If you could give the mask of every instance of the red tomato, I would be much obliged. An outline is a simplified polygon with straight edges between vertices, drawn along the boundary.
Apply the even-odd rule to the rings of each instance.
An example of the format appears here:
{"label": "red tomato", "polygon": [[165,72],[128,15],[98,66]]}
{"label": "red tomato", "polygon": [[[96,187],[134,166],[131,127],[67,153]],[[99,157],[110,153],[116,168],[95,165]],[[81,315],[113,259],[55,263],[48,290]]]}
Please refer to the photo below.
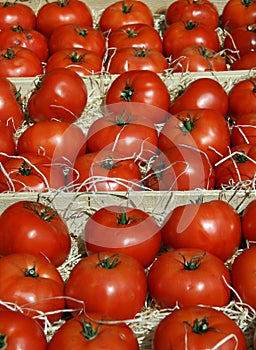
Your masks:
{"label": "red tomato", "polygon": [[0,268],[1,272],[0,279],[0,299],[5,302],[9,302],[14,303],[20,307],[26,315],[33,317],[39,318],[46,315],[48,313],[47,317],[50,322],[54,322],[60,319],[63,310],[65,306],[65,301],[63,297],[64,293],[64,282],[56,267],[45,258],[41,256],[37,256],[29,254],[10,254],[0,259]]}
{"label": "red tomato", "polygon": [[184,145],[177,145],[159,154],[152,164],[150,169],[144,178],[145,186],[153,190],[161,191],[176,190],[182,191],[193,190],[200,188],[203,189],[213,189],[215,179],[214,170],[206,156],[203,152],[196,148]]}
{"label": "red tomato", "polygon": [[256,282],[255,278],[256,254],[256,246],[252,246],[244,250],[236,257],[232,265],[231,270],[232,286],[238,295],[242,302],[249,305],[254,309],[256,308],[256,300],[255,296]]}
{"label": "red tomato", "polygon": [[162,40],[159,32],[155,28],[150,25],[141,23],[130,24],[124,25],[114,30],[111,30],[108,36],[108,48],[115,48],[117,49],[129,47],[141,48],[143,47],[147,50],[152,49],[161,52],[163,51]]}
{"label": "red tomato", "polygon": [[158,146],[161,151],[164,151],[174,146],[181,144],[189,145],[193,147],[197,147],[206,154],[213,165],[222,157],[228,155],[228,148],[230,144],[230,133],[228,124],[221,114],[215,110],[207,109],[198,109],[194,110],[188,110],[182,111],[175,115],[172,115],[166,122],[160,132]]}
{"label": "red tomato", "polygon": [[124,0],[126,1],[120,0],[122,1],[117,1],[111,4],[104,9],[100,17],[99,22],[99,28],[104,32],[111,30],[109,29],[114,30],[124,25],[139,23],[147,24],[153,27],[154,23],[153,15],[147,4],[142,1],[128,0]]}
{"label": "red tomato", "polygon": [[23,3],[13,2],[11,2],[8,0],[0,3],[0,30],[3,30],[11,27],[20,25],[24,28],[33,28],[33,30],[36,26],[36,15],[32,8],[29,6]]}
{"label": "red tomato", "polygon": [[102,347],[105,349],[120,350],[139,350],[139,345],[137,340],[130,327],[124,323],[104,323],[100,320],[97,320],[97,316],[80,315],[79,317],[75,317],[68,320],[55,332],[48,346],[48,350],[69,350],[75,347],[79,349],[96,349]]}
{"label": "red tomato", "polygon": [[[186,248],[198,248],[209,252],[224,261],[230,258],[239,247],[241,242],[242,236],[240,219],[239,215],[229,203],[221,200],[213,200],[203,203],[192,203],[179,206],[172,210],[165,219],[162,228],[162,235],[163,241],[167,249],[188,247]],[[225,232],[223,232],[223,225],[225,225]]]}
{"label": "red tomato", "polygon": [[212,1],[204,0],[197,1],[193,0],[178,0],[171,3],[167,9],[166,16],[166,21],[169,25],[174,22],[183,21],[185,22],[189,20],[206,24],[209,28],[215,29],[219,26],[219,16],[218,11],[216,5]]}
{"label": "red tomato", "polygon": [[32,153],[23,153],[18,156],[12,157],[3,164],[3,167],[0,172],[0,192],[10,191],[21,192],[36,191],[41,192],[45,192],[51,189],[61,189],[65,184],[63,170],[61,166],[53,163],[49,157]]}
{"label": "red tomato", "polygon": [[53,119],[68,122],[74,122],[81,116],[83,111],[87,104],[87,88],[82,78],[77,74],[71,70],[63,68],[57,68],[52,71],[40,77],[36,86],[29,97],[27,103],[27,107],[30,119],[35,122],[44,121],[48,121]]}
{"label": "red tomato", "polygon": [[170,100],[170,95],[167,86],[157,73],[147,70],[134,70],[125,72],[117,76],[110,85],[106,93],[106,105],[113,105],[107,108],[115,109],[116,105],[120,109],[122,107],[129,113],[143,116],[155,123],[162,123],[167,117],[167,112],[169,108]]}
{"label": "red tomato", "polygon": [[149,292],[159,308],[172,308],[177,305],[181,307],[195,305],[220,306],[224,306],[229,303],[231,294],[230,287],[230,273],[224,262],[214,255],[197,248],[180,248],[165,252],[154,261],[148,273],[148,284]]}
{"label": "red tomato", "polygon": [[27,349],[31,348],[39,350],[47,350],[47,344],[46,337],[40,325],[35,320],[30,317],[25,315],[18,311],[4,310],[0,310],[0,321],[1,345],[2,349],[18,349],[22,347],[23,349]]}
{"label": "red tomato", "polygon": [[90,27],[81,26],[74,23],[70,23],[68,24],[64,24],[54,29],[49,39],[49,49],[51,54],[57,51],[65,49],[74,48],[81,48],[86,50],[91,51],[98,54],[102,59],[104,55],[106,50],[106,40],[102,32],[96,28]]}
{"label": "red tomato", "polygon": [[68,48],[57,51],[51,55],[48,59],[46,63],[45,72],[48,73],[57,68],[68,68],[72,70],[82,77],[90,75],[99,74],[101,73],[103,64],[102,57],[94,52],[81,48]]}
{"label": "red tomato", "polygon": [[238,27],[255,23],[256,15],[256,4],[255,0],[228,0],[225,4],[225,5],[222,11],[222,26],[227,30],[231,30]]}
{"label": "red tomato", "polygon": [[14,253],[27,253],[35,255],[43,255],[56,266],[60,266],[67,258],[71,247],[71,241],[68,228],[66,223],[60,214],[52,207],[35,201],[22,200],[10,205],[4,210],[0,216],[0,255],[4,256]]}
{"label": "red tomato", "polygon": [[256,111],[255,111],[238,116],[231,130],[231,145],[234,146],[246,143],[249,144],[255,144],[256,142]]}
{"label": "red tomato", "polygon": [[253,200],[248,204],[247,205],[242,213],[241,219],[242,227],[243,237],[247,240],[254,243],[256,242],[256,227],[255,223],[256,207],[256,200]]}
{"label": "red tomato", "polygon": [[1,134],[0,143],[0,161],[2,164],[8,160],[9,158],[9,156],[14,156],[16,147],[15,145],[14,136],[13,132],[11,131],[9,127],[2,122],[0,120],[0,136]]}
{"label": "red tomato", "polygon": [[40,59],[36,53],[30,49],[24,47],[16,46],[0,49],[0,75],[6,77],[34,77],[43,73],[43,68],[42,63]]}
{"label": "red tomato", "polygon": [[226,71],[227,69],[226,58],[219,52],[217,52],[209,48],[202,46],[192,45],[194,46],[189,46],[185,47],[178,51],[174,54],[170,63],[170,67],[173,72],[196,72],[219,71]]}
{"label": "red tomato", "polygon": [[90,254],[101,251],[120,252],[135,257],[146,268],[152,263],[159,251],[161,242],[161,234],[160,229],[154,218],[141,209],[121,206],[107,206],[98,210],[90,216],[85,225],[84,231],[85,245],[87,253]]}
{"label": "red tomato", "polygon": [[150,49],[129,47],[120,49],[114,51],[112,55],[110,53],[108,59],[105,65],[106,67],[106,71],[112,74],[120,74],[127,71],[136,70],[150,70],[156,73],[163,73],[168,67],[168,63],[166,59],[162,53],[158,51]]}
{"label": "red tomato", "polygon": [[232,63],[230,67],[231,70],[249,70],[255,68],[256,56],[256,51],[254,51],[247,54],[246,54]]}
{"label": "red tomato", "polygon": [[182,110],[206,108],[218,110],[225,117],[228,110],[228,97],[227,93],[221,84],[217,80],[209,78],[197,78],[197,79],[188,84],[188,87],[182,88],[177,97],[173,99],[169,110],[171,114],[176,114]]}
{"label": "red tomato", "polygon": [[34,29],[25,29],[19,25],[17,26],[13,26],[10,28],[0,31],[0,49],[4,49],[18,45],[19,46],[27,48],[31,50],[36,53],[42,62],[46,62],[49,54],[48,42],[45,36],[41,33]]}
{"label": "red tomato", "polygon": [[184,350],[187,345],[187,339],[189,339],[189,345],[191,349],[203,350],[208,349],[237,350],[247,350],[247,341],[245,335],[235,321],[227,315],[221,310],[216,309],[204,306],[188,306],[177,309],[160,321],[153,335],[153,350]]}
{"label": "red tomato", "polygon": [[37,30],[44,34],[47,38],[50,36],[54,29],[61,25],[70,23],[74,23],[78,25],[92,27],[93,21],[91,11],[87,4],[85,2],[78,0],[69,0],[65,1],[61,0],[50,2],[43,5],[39,8],[37,15]]}
{"label": "red tomato", "polygon": [[182,49],[188,46],[195,46],[206,47],[216,52],[220,50],[220,45],[219,38],[217,32],[206,24],[199,22],[190,20],[186,21],[180,21],[172,23],[165,31],[163,37],[163,49],[166,56],[170,56],[174,55]]}
{"label": "red tomato", "polygon": [[77,301],[83,301],[86,313],[97,313],[101,319],[114,320],[124,320],[134,318],[137,313],[141,311],[145,303],[147,292],[147,281],[146,274],[143,267],[135,258],[121,253],[112,255],[106,251],[99,254],[96,253],[81,259],[71,272],[65,286],[65,295],[67,298],[67,305],[70,309],[81,308],[81,304]]}

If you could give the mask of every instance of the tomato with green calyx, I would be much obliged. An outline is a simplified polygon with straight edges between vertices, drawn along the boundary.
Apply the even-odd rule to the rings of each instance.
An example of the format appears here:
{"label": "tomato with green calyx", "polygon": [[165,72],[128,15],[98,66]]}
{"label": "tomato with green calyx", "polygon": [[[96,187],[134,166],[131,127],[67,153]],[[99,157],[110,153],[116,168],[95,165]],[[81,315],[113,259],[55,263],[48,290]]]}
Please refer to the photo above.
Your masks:
{"label": "tomato with green calyx", "polygon": [[26,4],[15,1],[13,2],[12,2],[8,0],[0,3],[0,30],[4,30],[9,28],[13,26],[21,25],[24,28],[31,28],[35,29],[36,25],[36,14],[32,8]]}
{"label": "tomato with green calyx", "polygon": [[235,28],[240,27],[244,25],[255,23],[256,13],[256,2],[253,0],[230,0],[225,3],[225,5],[222,10],[221,25],[227,30],[231,30]]}

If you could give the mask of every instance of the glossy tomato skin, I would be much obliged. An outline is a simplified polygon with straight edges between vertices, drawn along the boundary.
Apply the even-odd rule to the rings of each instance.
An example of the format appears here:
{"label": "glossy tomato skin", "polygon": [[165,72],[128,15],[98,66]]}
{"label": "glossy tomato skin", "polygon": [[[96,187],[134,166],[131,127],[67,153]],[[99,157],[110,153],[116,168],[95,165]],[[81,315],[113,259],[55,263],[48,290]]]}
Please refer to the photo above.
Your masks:
{"label": "glossy tomato skin", "polygon": [[234,146],[246,143],[248,144],[252,144],[256,143],[256,110],[255,112],[251,112],[244,114],[242,114],[236,118],[236,120],[232,127],[231,132],[230,138],[231,142],[231,145]]}
{"label": "glossy tomato skin", "polygon": [[85,84],[81,77],[71,70],[63,68],[57,68],[52,71],[42,76],[39,80],[38,84],[32,92],[28,99],[27,106],[29,117],[33,122],[46,121],[53,119],[72,123],[80,117],[87,104],[87,89]]}
{"label": "glossy tomato skin", "polygon": [[0,310],[0,321],[1,343],[4,349],[6,345],[8,349],[13,350],[20,348],[22,346],[23,349],[27,349],[32,348],[39,350],[47,350],[47,344],[46,337],[41,327],[37,321],[26,315],[18,311],[4,310]]}
{"label": "glossy tomato skin", "polygon": [[223,27],[227,30],[231,30],[235,28],[240,27],[244,25],[249,25],[255,23],[256,15],[256,5],[255,1],[239,0],[229,0],[225,5],[222,11],[222,27]]}
{"label": "glossy tomato skin", "polygon": [[[90,316],[82,314],[78,317],[71,318],[64,323],[53,336],[48,346],[48,350],[59,350],[57,349],[67,350],[76,346],[80,349],[96,350],[102,348],[102,346],[107,350],[139,350],[139,345],[137,340],[130,327],[126,323],[105,324],[98,320],[96,315],[90,315]],[[96,336],[94,337],[95,332]]]}
{"label": "glossy tomato skin", "polygon": [[32,8],[31,7],[21,3],[5,1],[0,3],[0,29],[3,30],[11,27],[20,25],[24,28],[31,28],[35,29],[36,25],[36,15]]}
{"label": "glossy tomato skin", "polygon": [[248,53],[243,56],[235,61],[230,65],[230,70],[249,70],[254,68],[255,67],[256,57],[256,52],[254,51],[249,53]]}
{"label": "glossy tomato skin", "polygon": [[26,253],[44,256],[56,266],[60,266],[67,258],[71,247],[71,240],[66,222],[64,220],[53,207],[47,206],[41,203],[25,200],[21,200],[7,207],[0,216],[0,242],[0,255],[3,256],[15,253]]}
{"label": "glossy tomato skin", "polygon": [[47,37],[49,37],[55,28],[61,25],[71,23],[76,23],[77,25],[86,26],[92,27],[93,21],[91,11],[87,4],[82,1],[78,0],[70,0],[65,2],[58,0],[42,5],[39,9],[37,15],[37,20],[36,27],[38,31],[42,33]]}
{"label": "glossy tomato skin", "polygon": [[105,8],[102,13],[99,20],[99,26],[102,31],[106,32],[110,30],[114,30],[124,25],[128,25],[138,23],[143,23],[152,26],[154,25],[153,15],[147,4],[141,1],[128,0],[124,1],[117,1],[110,5]]}
{"label": "glossy tomato skin", "polygon": [[[1,276],[0,277],[0,297],[2,301],[14,303],[21,307],[25,314],[34,317],[47,312],[52,313],[47,316],[49,321],[52,322],[59,320],[62,315],[62,311],[66,305],[63,297],[64,291],[64,282],[56,267],[46,259],[46,258],[29,254],[10,254],[0,259]],[[60,311],[56,313],[53,311]]]}
{"label": "glossy tomato skin", "polygon": [[0,121],[0,132],[1,136],[0,141],[0,161],[2,164],[10,158],[7,156],[14,156],[15,154],[16,147],[14,139],[14,135],[13,133],[7,125]]}
{"label": "glossy tomato skin", "polygon": [[[83,302],[87,313],[97,313],[102,320],[123,320],[135,318],[136,313],[141,311],[144,305],[147,293],[147,281],[146,274],[142,265],[133,257],[123,254],[114,254],[107,252],[101,252],[100,254],[96,253],[86,257],[79,261],[77,265],[72,270],[66,283],[64,295],[68,297],[67,302],[68,307],[72,309],[79,307],[82,308],[81,304],[74,300],[79,300]],[[108,268],[109,264],[113,267]]]}
{"label": "glossy tomato skin", "polygon": [[[238,350],[247,350],[247,341],[245,335],[233,319],[232,319],[222,311],[204,306],[189,306],[177,309],[160,321],[153,335],[153,350],[183,350],[186,346],[186,339],[189,338],[189,345],[191,350],[197,350],[212,349],[221,344],[221,348],[224,350],[232,350],[236,348]],[[231,333],[235,337],[230,337]]]}
{"label": "glossy tomato skin", "polygon": [[[192,203],[185,205],[178,206],[169,213],[164,222],[162,228],[162,239],[167,249],[187,247],[192,248],[199,248],[217,256],[220,260],[225,261],[230,258],[239,247],[242,239],[242,232],[239,214],[234,209],[229,203],[221,200],[212,200],[204,203]],[[225,232],[223,232],[223,225],[225,225]]]}
{"label": "glossy tomato skin", "polygon": [[224,117],[228,110],[228,106],[229,102],[227,93],[220,83],[217,80],[208,78],[198,78],[185,87],[180,93],[171,103],[169,111],[171,114],[175,114],[185,109],[197,109],[202,108],[217,109]]}
{"label": "glossy tomato skin", "polygon": [[221,114],[215,110],[207,109],[198,109],[194,110],[189,110],[181,111],[177,114],[171,116],[166,122],[160,132],[158,146],[161,151],[164,151],[174,146],[181,144],[189,145],[193,147],[197,147],[204,152],[208,157],[210,162],[214,165],[216,161],[220,160],[220,158],[228,154],[228,148],[230,144],[230,133],[228,124]]}
{"label": "glossy tomato skin", "polygon": [[84,233],[85,245],[87,253],[90,254],[101,251],[120,252],[135,257],[146,268],[151,264],[159,252],[161,243],[161,234],[159,226],[153,217],[141,209],[121,206],[107,206],[98,210],[90,216],[84,227]]}
{"label": "glossy tomato skin", "polygon": [[212,254],[203,250],[195,248],[181,248],[165,252],[156,259],[150,268],[148,275],[148,283],[149,293],[160,308],[172,308],[177,305],[181,307],[195,305],[224,306],[229,303],[231,294],[229,286],[230,284],[230,273],[224,262]]}
{"label": "glossy tomato skin", "polygon": [[256,229],[255,225],[256,205],[256,200],[253,200],[248,204],[247,205],[242,213],[241,220],[243,237],[247,240],[252,243],[256,242]]}

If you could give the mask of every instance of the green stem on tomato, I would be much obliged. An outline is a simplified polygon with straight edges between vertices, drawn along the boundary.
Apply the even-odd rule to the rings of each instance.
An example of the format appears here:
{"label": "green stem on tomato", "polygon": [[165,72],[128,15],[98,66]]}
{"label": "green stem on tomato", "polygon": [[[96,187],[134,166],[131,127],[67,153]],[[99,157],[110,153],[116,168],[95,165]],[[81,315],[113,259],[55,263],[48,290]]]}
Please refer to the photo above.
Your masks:
{"label": "green stem on tomato", "polygon": [[184,264],[184,270],[193,271],[199,268],[200,264],[206,253],[204,252],[203,254],[196,256],[192,257],[190,260],[186,260],[185,255],[184,257],[181,253],[180,255],[182,256]]}
{"label": "green stem on tomato", "polygon": [[1,333],[0,336],[0,349],[6,349],[7,345],[7,338],[5,334]]}
{"label": "green stem on tomato", "polygon": [[91,323],[84,320],[84,318],[82,318],[83,330],[82,329],[81,333],[85,338],[87,340],[91,340],[95,339],[98,335],[102,324],[98,324],[100,325],[95,329],[93,327]]}
{"label": "green stem on tomato", "polygon": [[115,268],[116,266],[120,264],[119,257],[119,255],[118,254],[114,254],[109,257],[110,256],[105,255],[104,258],[102,258],[100,257],[100,253],[98,253],[99,262],[98,263],[96,266],[98,267],[98,266],[102,268],[109,269]]}
{"label": "green stem on tomato", "polygon": [[130,218],[128,217],[127,219],[127,214],[125,210],[124,210],[118,215],[117,216],[117,225],[126,225],[130,223]]}
{"label": "green stem on tomato", "polygon": [[39,277],[39,275],[37,271],[36,270],[36,263],[34,266],[30,268],[26,268],[24,272],[24,276],[26,277],[30,277],[35,278]]}
{"label": "green stem on tomato", "polygon": [[130,6],[127,5],[125,1],[124,1],[122,5],[122,12],[126,14],[127,14],[131,12],[133,7],[133,4]]}
{"label": "green stem on tomato", "polygon": [[184,321],[184,323],[188,324],[191,328],[193,332],[200,335],[205,333],[208,331],[214,331],[219,332],[219,330],[215,328],[211,327],[209,327],[209,323],[206,316],[205,316],[201,319],[196,318],[193,323],[193,324],[188,321]]}
{"label": "green stem on tomato", "polygon": [[25,160],[24,160],[20,167],[19,168],[19,174],[23,176],[29,176],[31,174],[32,170],[32,169]]}

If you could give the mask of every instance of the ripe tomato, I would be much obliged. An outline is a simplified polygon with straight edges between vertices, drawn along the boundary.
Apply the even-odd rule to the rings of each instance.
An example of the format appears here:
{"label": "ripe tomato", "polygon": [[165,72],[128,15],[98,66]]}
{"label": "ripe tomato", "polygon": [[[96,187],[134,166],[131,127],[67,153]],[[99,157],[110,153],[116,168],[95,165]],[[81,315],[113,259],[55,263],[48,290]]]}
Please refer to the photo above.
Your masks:
{"label": "ripe tomato", "polygon": [[153,190],[161,191],[176,190],[182,191],[193,190],[200,188],[209,190],[214,188],[215,177],[213,168],[204,153],[198,149],[190,146],[182,145],[178,145],[161,152],[153,162],[150,169],[144,178],[145,186]]}
{"label": "ripe tomato", "polygon": [[67,49],[59,50],[54,53],[48,58],[45,69],[45,72],[48,73],[57,68],[67,68],[70,70],[72,70],[82,77],[96,74],[100,74],[102,70],[103,62],[102,58],[94,52],[81,48],[69,48]]}
{"label": "ripe tomato", "polygon": [[37,256],[29,254],[10,254],[0,259],[0,268],[1,272],[0,279],[0,299],[5,302],[9,302],[14,303],[22,309],[25,315],[38,318],[40,319],[40,315],[48,313],[47,317],[50,322],[54,322],[60,319],[63,310],[65,306],[65,302],[63,297],[64,293],[64,283],[60,274],[55,266],[42,256]]}
{"label": "ripe tomato", "polygon": [[[179,206],[172,210],[165,219],[162,228],[162,239],[167,249],[187,247],[188,248],[199,248],[209,252],[224,261],[230,258],[239,247],[242,239],[241,225],[239,215],[229,203],[218,199],[202,203],[191,203]],[[223,233],[223,225],[225,225],[225,233]]]}
{"label": "ripe tomato", "polygon": [[24,28],[28,28],[33,29],[36,27],[36,15],[33,9],[29,6],[23,3],[14,2],[10,2],[9,0],[5,1],[0,3],[0,30],[3,30],[11,27],[20,25]]}
{"label": "ripe tomato", "polygon": [[142,23],[135,23],[131,24],[124,25],[114,30],[111,30],[107,37],[108,41],[108,48],[115,48],[117,49],[129,47],[141,48],[143,47],[147,50],[152,49],[161,52],[163,51],[161,35],[159,33],[155,28],[150,25]]}
{"label": "ripe tomato", "polygon": [[113,254],[106,252],[102,252],[98,254],[96,253],[81,259],[71,272],[65,286],[65,295],[67,297],[67,306],[72,309],[79,307],[81,308],[81,304],[76,301],[83,301],[86,313],[97,313],[101,320],[124,320],[134,318],[137,313],[141,311],[145,303],[147,292],[147,281],[146,274],[142,265],[133,257],[123,254]]}
{"label": "ripe tomato", "polygon": [[88,254],[95,253],[101,251],[120,252],[135,257],[146,268],[152,263],[159,251],[161,242],[161,234],[160,229],[154,218],[144,211],[137,208],[126,207],[113,205],[104,207],[98,210],[90,216],[85,225],[84,230],[85,247]]}
{"label": "ripe tomato", "polygon": [[255,68],[256,56],[256,52],[254,51],[247,54],[246,54],[232,63],[230,66],[230,70],[249,70]]}
{"label": "ripe tomato", "polygon": [[228,0],[225,4],[225,5],[222,11],[222,26],[227,30],[231,30],[237,27],[240,27],[244,25],[247,25],[255,23],[256,15],[256,4],[255,0]]}
{"label": "ripe tomato", "polygon": [[124,25],[139,23],[147,24],[154,27],[154,22],[153,15],[150,9],[147,4],[142,1],[128,0],[124,0],[126,1],[120,0],[122,1],[117,1],[111,4],[104,9],[100,17],[99,21],[99,25],[100,29],[104,32],[111,30],[114,30]]}
{"label": "ripe tomato", "polygon": [[98,54],[102,59],[104,55],[106,50],[106,40],[102,32],[96,28],[90,27],[81,26],[77,24],[73,23],[67,23],[69,24],[64,24],[54,29],[52,33],[49,38],[49,45],[50,55],[60,50],[72,48],[81,48],[86,50],[91,51]]}
{"label": "ripe tomato", "polygon": [[190,83],[184,88],[182,88],[177,97],[173,99],[169,110],[171,114],[176,114],[182,110],[206,108],[218,110],[225,117],[228,110],[228,97],[227,93],[221,84],[217,80],[209,78],[198,78]]}
{"label": "ripe tomato", "polygon": [[115,350],[139,350],[139,344],[131,328],[126,323],[103,323],[99,320],[97,320],[97,315],[90,315],[90,316],[82,314],[78,317],[71,318],[64,323],[54,334],[48,345],[48,350],[69,350],[75,347],[79,349],[98,349],[103,346],[106,350],[110,349]]}
{"label": "ripe tomato", "polygon": [[2,164],[6,162],[9,158],[9,156],[13,156],[15,155],[16,145],[15,147],[14,135],[13,133],[7,125],[0,121],[0,136],[1,134],[0,143],[0,161]]}
{"label": "ripe tomato", "polygon": [[209,28],[216,29],[219,24],[219,16],[218,11],[216,5],[212,1],[204,0],[178,0],[171,3],[167,9],[166,14],[166,21],[168,25],[175,22],[181,21],[185,22],[189,20],[206,24]]}
{"label": "ripe tomato", "polygon": [[220,50],[220,44],[218,35],[216,31],[207,25],[201,22],[197,22],[192,20],[186,21],[180,21],[172,23],[166,30],[163,36],[163,48],[164,52],[167,57],[174,55],[182,49],[188,46],[195,46],[206,47],[216,52]]}
{"label": "ripe tomato", "polygon": [[[148,283],[149,293],[156,303],[159,308],[172,308],[177,305],[182,307],[194,305],[223,306],[227,305],[230,299],[231,293],[229,285],[231,284],[230,273],[224,262],[214,255],[201,249],[193,248],[180,248],[165,252],[156,259],[151,266],[148,275]],[[170,289],[170,282],[172,287]]]}
{"label": "ripe tomato", "polygon": [[254,199],[248,204],[247,205],[242,213],[241,220],[243,237],[250,242],[256,243],[256,228],[255,224],[256,206],[256,200]]}
{"label": "ripe tomato", "polygon": [[53,119],[68,122],[74,122],[80,117],[87,103],[87,88],[82,78],[77,74],[71,70],[63,68],[57,68],[40,77],[34,89],[28,99],[27,103],[27,107],[30,119],[35,122],[44,121],[48,121]]}
{"label": "ripe tomato", "polygon": [[168,68],[168,64],[167,60],[161,52],[154,50],[150,49],[129,47],[116,50],[109,57],[105,65],[106,71],[112,74],[120,74],[127,71],[136,70],[148,70],[152,71],[156,73],[163,73]]}
{"label": "ripe tomato", "polygon": [[246,143],[249,144],[255,144],[256,142],[256,111],[252,112],[241,115],[237,117],[235,122],[233,126],[232,125],[230,140],[231,138],[231,145],[234,146]]}
{"label": "ripe tomato", "polygon": [[[124,109],[129,113],[143,116],[155,123],[162,123],[167,117],[167,112],[169,108],[170,100],[170,95],[167,86],[157,73],[147,70],[134,70],[125,72],[117,76],[110,85],[106,93],[106,104],[109,105],[115,104],[109,107],[112,109],[119,106],[119,110],[122,105]],[[117,106],[116,103],[120,103]]]}
{"label": "ripe tomato", "polygon": [[14,253],[27,253],[35,255],[43,255],[56,266],[60,266],[67,258],[71,247],[71,241],[68,228],[66,223],[60,214],[52,207],[35,201],[22,200],[8,206],[0,215],[0,255],[4,256]]}
{"label": "ripe tomato", "polygon": [[0,323],[1,345],[2,349],[16,349],[20,348],[27,349],[31,348],[39,350],[47,350],[47,344],[46,337],[41,327],[37,321],[26,315],[18,311],[4,310],[0,310]]}
{"label": "ripe tomato", "polygon": [[25,29],[19,25],[17,26],[13,26],[7,29],[0,31],[0,49],[6,49],[17,45],[23,47],[27,48],[31,50],[36,53],[42,62],[46,62],[49,54],[48,42],[45,36],[41,33],[34,29]]}
{"label": "ripe tomato", "polygon": [[221,310],[219,310],[205,306],[188,306],[177,309],[160,321],[153,335],[153,350],[182,350],[186,348],[188,338],[190,348],[200,350],[208,349],[239,350],[247,350],[247,341],[245,335],[235,321],[227,315]]}
{"label": "ripe tomato", "polygon": [[230,144],[230,133],[228,124],[221,114],[215,110],[207,109],[198,109],[194,110],[188,110],[182,111],[175,115],[172,115],[166,122],[160,132],[158,146],[161,151],[164,151],[174,146],[181,144],[189,145],[193,147],[197,147],[206,154],[213,165],[222,157],[228,155],[228,148]]}
{"label": "ripe tomato", "polygon": [[92,27],[93,21],[91,11],[87,4],[85,2],[78,0],[57,0],[45,4],[40,7],[37,13],[37,24],[36,22],[37,29],[47,37],[49,37],[55,28],[61,25],[70,23],[74,23],[78,25]]}
{"label": "ripe tomato", "polygon": [[43,73],[43,68],[42,63],[40,59],[36,53],[30,49],[24,47],[16,46],[5,48],[0,50],[0,75],[6,77],[34,77]]}

